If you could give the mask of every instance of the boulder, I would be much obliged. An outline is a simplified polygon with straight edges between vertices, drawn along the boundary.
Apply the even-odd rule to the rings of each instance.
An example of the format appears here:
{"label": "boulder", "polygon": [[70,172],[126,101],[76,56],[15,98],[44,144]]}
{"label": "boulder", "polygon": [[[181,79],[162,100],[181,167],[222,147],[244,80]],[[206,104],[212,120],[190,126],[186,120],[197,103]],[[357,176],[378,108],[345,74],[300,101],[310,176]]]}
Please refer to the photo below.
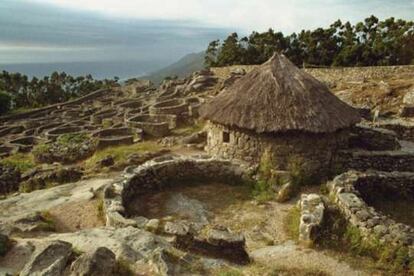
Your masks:
{"label": "boulder", "polygon": [[75,276],[110,276],[115,275],[116,269],[117,264],[115,255],[112,251],[105,247],[100,247],[96,249],[96,250],[82,254],[76,261],[72,263],[71,268],[71,275]]}
{"label": "boulder", "polygon": [[19,276],[51,276],[62,275],[65,269],[72,254],[72,244],[58,240],[56,241],[46,242],[38,246],[29,261],[25,266],[21,272]]}
{"label": "boulder", "polygon": [[226,248],[242,249],[244,250],[245,243],[245,239],[243,235],[239,234],[231,233],[229,230],[225,229],[212,229],[208,232],[207,241],[214,246]]}

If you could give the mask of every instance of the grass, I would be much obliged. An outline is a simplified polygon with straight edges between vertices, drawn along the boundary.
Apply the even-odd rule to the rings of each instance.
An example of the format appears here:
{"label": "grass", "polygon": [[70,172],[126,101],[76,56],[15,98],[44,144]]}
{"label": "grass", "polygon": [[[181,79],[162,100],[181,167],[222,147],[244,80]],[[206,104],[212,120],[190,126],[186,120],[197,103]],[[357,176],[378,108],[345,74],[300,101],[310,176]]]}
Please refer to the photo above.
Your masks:
{"label": "grass", "polygon": [[179,136],[185,136],[202,131],[204,128],[204,124],[198,123],[192,124],[194,125],[173,129],[172,132],[173,134]]}
{"label": "grass", "polygon": [[414,258],[410,257],[407,247],[400,246],[387,243],[381,243],[378,237],[365,238],[357,227],[352,226],[347,223],[340,214],[338,210],[330,208],[325,216],[325,221],[317,244],[324,249],[331,249],[341,254],[352,255],[351,261],[357,256],[366,258],[363,265],[371,269],[381,270],[391,274],[406,275],[414,275]]}
{"label": "grass", "polygon": [[90,158],[85,161],[85,167],[87,170],[91,170],[95,168],[96,164],[101,160],[108,156],[112,156],[117,166],[127,165],[128,154],[144,152],[148,151],[151,152],[159,150],[162,147],[154,141],[147,141],[131,145],[125,145],[114,147],[112,147],[101,150],[96,151]]}
{"label": "grass", "polygon": [[272,265],[271,263],[255,262],[243,268],[236,268],[228,267],[219,269],[215,271],[214,275],[221,276],[241,276],[245,275],[254,276],[265,276],[278,275],[301,276],[327,276],[328,274],[322,271],[317,269],[307,268],[289,268],[281,266]]}
{"label": "grass", "polygon": [[299,208],[295,206],[291,209],[287,215],[284,220],[284,228],[289,237],[293,240],[298,240],[299,234],[300,216],[301,216]]}
{"label": "grass", "polygon": [[123,276],[132,276],[136,275],[133,270],[132,267],[132,265],[126,260],[122,258],[119,258],[117,261],[117,265],[116,270],[114,274],[116,275]]}
{"label": "grass", "polygon": [[103,222],[105,222],[105,218],[104,205],[104,201],[101,197],[100,200],[99,198],[97,204],[97,208],[98,218]]}
{"label": "grass", "polygon": [[0,164],[7,166],[13,167],[23,173],[29,170],[34,168],[36,166],[35,162],[34,157],[32,154],[28,153],[16,153],[0,161]]}

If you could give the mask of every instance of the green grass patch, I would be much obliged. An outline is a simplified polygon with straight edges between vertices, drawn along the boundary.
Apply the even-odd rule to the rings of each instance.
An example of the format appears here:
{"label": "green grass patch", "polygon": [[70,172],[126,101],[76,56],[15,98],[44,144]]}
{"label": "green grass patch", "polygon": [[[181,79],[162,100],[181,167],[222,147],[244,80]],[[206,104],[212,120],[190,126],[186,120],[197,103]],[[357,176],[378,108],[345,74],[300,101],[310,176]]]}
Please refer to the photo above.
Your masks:
{"label": "green grass patch", "polygon": [[98,198],[97,208],[98,218],[103,222],[105,222],[105,218],[104,205],[104,201],[101,197],[99,200]]}
{"label": "green grass patch", "polygon": [[16,153],[0,161],[0,164],[3,165],[13,167],[23,173],[29,170],[34,168],[36,165],[33,155],[29,153]]}
{"label": "green grass patch", "polygon": [[202,131],[204,128],[204,124],[198,123],[196,123],[192,125],[174,129],[172,131],[173,134],[179,136],[185,136],[189,135]]}
{"label": "green grass patch", "polygon": [[245,267],[241,268],[235,268],[229,267],[223,268],[216,270],[213,275],[224,276],[237,276],[250,275],[254,276],[269,275],[278,275],[301,276],[326,276],[330,275],[318,269],[308,268],[286,268],[288,267],[274,265],[270,263],[255,262]]}
{"label": "green grass patch", "polygon": [[289,237],[293,240],[298,240],[299,234],[300,216],[301,218],[300,209],[296,206],[292,208],[284,219],[284,228]]}
{"label": "green grass patch", "polygon": [[105,149],[96,151],[93,156],[85,161],[85,169],[89,170],[93,169],[99,161],[109,156],[113,156],[114,160],[118,167],[126,165],[128,157],[131,153],[153,152],[162,149],[160,145],[153,141],[145,141],[147,142],[142,142],[131,145],[125,145],[107,148]]}
{"label": "green grass patch", "polygon": [[403,246],[393,245],[390,243],[383,243],[376,237],[365,238],[357,227],[349,225],[336,208],[329,208],[325,216],[323,228],[317,243],[320,248],[327,249],[331,249],[341,254],[346,253],[355,256],[368,257],[366,262],[371,268],[383,270],[390,274],[405,275],[414,275],[414,258],[409,256],[408,248]]}

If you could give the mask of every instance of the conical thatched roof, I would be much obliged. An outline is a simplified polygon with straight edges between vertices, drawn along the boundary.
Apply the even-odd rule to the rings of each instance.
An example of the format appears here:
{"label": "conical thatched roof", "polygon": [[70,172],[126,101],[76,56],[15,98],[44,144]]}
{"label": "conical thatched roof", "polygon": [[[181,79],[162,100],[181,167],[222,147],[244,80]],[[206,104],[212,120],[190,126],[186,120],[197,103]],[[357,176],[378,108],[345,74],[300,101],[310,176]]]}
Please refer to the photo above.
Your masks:
{"label": "conical thatched roof", "polygon": [[298,68],[283,55],[275,54],[272,58],[246,75],[232,86],[201,107],[201,116],[213,122],[229,126],[233,126],[245,129],[253,130],[259,133],[266,132],[281,132],[295,130],[317,133],[333,132],[339,129],[348,127],[360,121],[359,113],[355,109],[343,102],[330,92],[326,86],[307,73]]}

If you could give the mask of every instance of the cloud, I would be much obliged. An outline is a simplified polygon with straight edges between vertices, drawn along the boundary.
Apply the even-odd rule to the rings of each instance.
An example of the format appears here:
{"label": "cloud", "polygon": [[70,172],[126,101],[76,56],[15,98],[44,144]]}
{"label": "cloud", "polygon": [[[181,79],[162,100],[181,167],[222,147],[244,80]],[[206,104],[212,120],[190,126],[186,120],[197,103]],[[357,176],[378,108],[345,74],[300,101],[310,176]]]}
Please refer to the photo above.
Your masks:
{"label": "cloud", "polygon": [[263,30],[272,27],[291,32],[305,28],[322,26],[330,23],[339,18],[353,21],[362,19],[374,13],[379,16],[384,17],[392,16],[413,19],[412,0],[373,0],[367,1],[347,0],[254,0],[146,0],[32,0],[33,1],[57,5],[68,8],[91,11],[114,17],[148,19],[181,20],[189,20],[202,22],[211,26],[217,26],[248,31],[257,30]]}

